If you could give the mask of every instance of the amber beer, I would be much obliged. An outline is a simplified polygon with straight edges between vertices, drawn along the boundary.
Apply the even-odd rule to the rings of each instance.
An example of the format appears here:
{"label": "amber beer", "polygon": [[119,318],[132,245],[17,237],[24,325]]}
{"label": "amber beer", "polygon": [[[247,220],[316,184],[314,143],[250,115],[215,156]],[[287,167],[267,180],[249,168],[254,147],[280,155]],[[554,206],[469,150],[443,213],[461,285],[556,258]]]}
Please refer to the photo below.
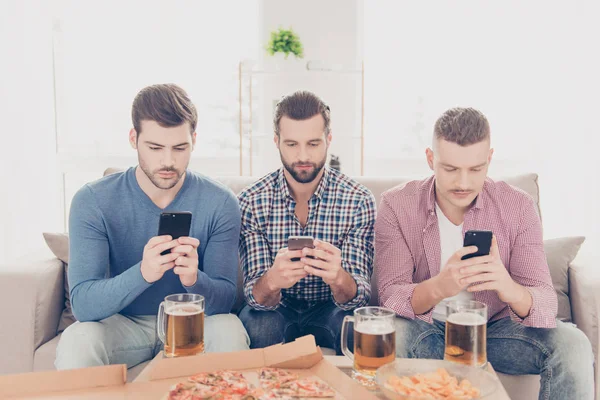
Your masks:
{"label": "amber beer", "polygon": [[166,333],[165,354],[169,357],[175,357],[199,354],[204,351],[204,310],[197,305],[191,304],[187,304],[173,306],[165,311],[167,318],[167,328]]}
{"label": "amber beer", "polygon": [[395,357],[395,329],[387,323],[370,322],[370,324],[364,323],[354,329],[354,370],[361,374],[369,376],[375,376],[377,369],[383,365],[394,361]]}
{"label": "amber beer", "polygon": [[167,295],[159,307],[157,321],[157,333],[164,346],[164,355],[167,357],[176,357],[192,355],[204,352],[204,324],[205,300],[203,296],[191,293]]}
{"label": "amber beer", "polygon": [[483,367],[487,364],[486,343],[486,333],[487,321],[485,317],[477,313],[466,311],[460,311],[451,314],[446,318],[445,337],[445,352],[444,359],[447,360],[471,366]]}
{"label": "amber beer", "polygon": [[[341,335],[341,351],[353,361],[352,377],[361,384],[369,388],[376,388],[375,377],[377,369],[383,365],[395,361],[395,311],[382,307],[362,307],[353,311],[354,316],[345,316],[342,324]],[[354,324],[354,352],[350,351],[347,344],[349,327],[350,322]]]}

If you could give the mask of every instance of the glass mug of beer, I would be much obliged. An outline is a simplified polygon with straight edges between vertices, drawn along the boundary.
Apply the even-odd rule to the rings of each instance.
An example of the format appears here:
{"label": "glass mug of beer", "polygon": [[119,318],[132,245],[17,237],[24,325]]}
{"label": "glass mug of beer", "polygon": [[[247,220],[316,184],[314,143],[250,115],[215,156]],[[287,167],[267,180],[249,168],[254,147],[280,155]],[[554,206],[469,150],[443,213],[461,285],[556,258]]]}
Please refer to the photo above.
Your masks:
{"label": "glass mug of beer", "polygon": [[[352,376],[359,381],[367,386],[375,384],[374,379],[377,369],[383,365],[394,361],[396,348],[395,325],[395,312],[389,309],[381,307],[365,307],[354,310],[354,316],[346,316],[343,321],[341,333],[341,346],[343,354],[354,361]],[[354,353],[350,352],[347,345],[348,327],[351,320],[354,324]]]}
{"label": "glass mug of beer", "polygon": [[159,338],[164,343],[164,355],[169,358],[199,354],[204,352],[204,322],[205,300],[203,296],[197,294],[185,293],[166,296],[164,301],[159,306],[157,321],[157,331]]}
{"label": "glass mug of beer", "polygon": [[455,301],[454,300],[446,302],[445,346],[444,359],[450,361],[472,366],[481,367],[485,367],[487,363],[486,341],[487,321],[487,308],[486,304],[476,301]]}

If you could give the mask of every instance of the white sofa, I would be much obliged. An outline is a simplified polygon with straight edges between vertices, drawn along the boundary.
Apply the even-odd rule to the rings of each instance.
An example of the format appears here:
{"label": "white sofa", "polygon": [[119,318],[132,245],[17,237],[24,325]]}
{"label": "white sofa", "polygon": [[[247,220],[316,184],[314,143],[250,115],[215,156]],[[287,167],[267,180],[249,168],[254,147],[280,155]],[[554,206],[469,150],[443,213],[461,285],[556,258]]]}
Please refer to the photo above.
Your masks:
{"label": "white sofa", "polygon": [[[39,252],[31,254],[19,260],[0,266],[0,302],[4,309],[0,332],[0,374],[4,374],[48,370],[54,369],[55,350],[60,337],[57,333],[57,328],[64,306],[65,292],[64,287],[64,264],[48,250],[44,249]],[[598,346],[600,338],[598,331],[598,312],[600,305],[600,274],[593,271],[593,264],[585,262],[581,251],[577,258],[559,275],[564,275],[564,282],[557,284],[565,286],[564,290],[568,295],[567,308],[570,304],[570,315],[562,316],[571,319],[584,332],[591,341],[596,361],[598,364]],[[536,399],[539,388],[539,376],[510,376],[498,374],[512,399]],[[378,202],[382,192],[406,181],[405,178],[356,177],[356,179],[372,191]],[[530,174],[504,179],[508,182],[530,193],[539,204],[539,191],[537,175]],[[256,179],[248,177],[227,177],[218,179],[237,193]],[[145,366],[140,365],[130,370],[128,374],[131,379]],[[236,307],[240,306],[242,299],[240,283]],[[376,290],[374,286],[372,304],[377,303]],[[115,172],[109,168],[105,173]]]}

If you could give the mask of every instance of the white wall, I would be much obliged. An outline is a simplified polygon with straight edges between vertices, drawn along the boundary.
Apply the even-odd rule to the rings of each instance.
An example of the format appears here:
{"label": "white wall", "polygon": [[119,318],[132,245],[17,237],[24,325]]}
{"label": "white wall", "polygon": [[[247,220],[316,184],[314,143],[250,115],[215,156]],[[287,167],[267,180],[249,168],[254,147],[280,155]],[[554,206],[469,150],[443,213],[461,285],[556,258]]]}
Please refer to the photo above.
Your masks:
{"label": "white wall", "polygon": [[[292,28],[298,35],[304,47],[304,58],[291,67],[286,68],[285,63],[279,64],[280,72],[276,74],[258,74],[253,77],[258,88],[256,111],[253,134],[255,155],[252,174],[259,176],[278,168],[281,164],[278,153],[273,144],[273,132],[272,128],[273,104],[283,96],[301,89],[312,91],[319,96],[330,106],[333,137],[330,153],[340,156],[343,171],[351,175],[360,173],[358,155],[360,127],[360,94],[362,51],[360,44],[361,31],[356,28],[362,11],[361,2],[342,0],[321,1],[317,0],[298,1],[290,0],[261,0],[261,43],[265,48],[270,38],[270,32],[279,28]],[[338,70],[338,72],[324,72],[306,71],[305,64],[312,60]],[[263,50],[260,55],[259,64],[269,70],[273,70],[271,57]]]}
{"label": "white wall", "polygon": [[533,1],[527,2],[419,2],[384,0],[365,3],[365,35],[367,175],[422,175],[428,173],[423,151],[430,144],[434,121],[444,110],[456,106],[470,106],[481,109],[490,119],[495,157],[490,172],[493,177],[526,172],[537,172],[540,176],[542,210],[546,238],[584,234],[590,242],[600,239],[599,228],[598,152],[600,131],[597,118],[600,107],[600,58],[596,49],[600,48],[599,2],[591,0],[572,2]]}
{"label": "white wall", "polygon": [[45,247],[41,232],[60,229],[60,199],[56,187],[57,180],[53,96],[51,30],[51,21],[48,17],[48,7],[37,1],[0,1],[0,111],[0,193],[0,263],[25,255],[31,251]]}

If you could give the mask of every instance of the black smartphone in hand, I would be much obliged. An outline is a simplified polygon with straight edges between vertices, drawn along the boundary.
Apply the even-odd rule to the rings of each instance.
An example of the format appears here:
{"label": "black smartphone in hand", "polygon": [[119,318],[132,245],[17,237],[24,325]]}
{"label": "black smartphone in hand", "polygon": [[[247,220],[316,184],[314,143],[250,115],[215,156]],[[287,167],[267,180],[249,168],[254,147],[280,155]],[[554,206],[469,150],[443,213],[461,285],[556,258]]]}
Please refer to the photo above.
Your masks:
{"label": "black smartphone in hand", "polygon": [[465,255],[461,258],[463,260],[475,257],[489,255],[491,247],[493,232],[486,230],[470,230],[465,232],[464,241],[464,247],[471,246],[476,246],[478,250],[474,253],[469,254]]}
{"label": "black smartphone in hand", "polygon": [[[184,212],[162,212],[160,216],[158,236],[166,235],[170,235],[173,240],[190,235],[192,212],[182,211]],[[166,250],[161,253],[161,255],[169,254],[170,250]]]}

